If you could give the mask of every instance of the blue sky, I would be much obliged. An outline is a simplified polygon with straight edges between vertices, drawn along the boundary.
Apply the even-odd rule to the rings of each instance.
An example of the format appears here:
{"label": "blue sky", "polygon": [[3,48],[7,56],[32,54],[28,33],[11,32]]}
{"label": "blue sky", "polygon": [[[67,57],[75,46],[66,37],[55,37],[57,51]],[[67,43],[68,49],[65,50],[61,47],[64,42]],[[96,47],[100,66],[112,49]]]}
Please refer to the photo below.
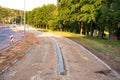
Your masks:
{"label": "blue sky", "polygon": [[[36,7],[43,6],[41,5],[47,4],[51,4],[52,3],[56,5],[57,1],[58,0],[25,0],[25,9],[30,11],[31,10]],[[17,9],[24,10],[24,0],[0,0],[0,6],[6,7],[14,9]]]}

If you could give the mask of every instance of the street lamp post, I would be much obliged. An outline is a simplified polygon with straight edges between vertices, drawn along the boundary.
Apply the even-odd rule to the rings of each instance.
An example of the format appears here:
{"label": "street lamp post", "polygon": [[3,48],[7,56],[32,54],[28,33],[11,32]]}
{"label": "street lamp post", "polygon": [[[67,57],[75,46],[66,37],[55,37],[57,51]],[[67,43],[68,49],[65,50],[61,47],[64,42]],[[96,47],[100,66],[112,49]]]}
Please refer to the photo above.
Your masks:
{"label": "street lamp post", "polygon": [[24,40],[26,40],[26,16],[25,5],[25,3],[26,5],[25,0],[24,1]]}

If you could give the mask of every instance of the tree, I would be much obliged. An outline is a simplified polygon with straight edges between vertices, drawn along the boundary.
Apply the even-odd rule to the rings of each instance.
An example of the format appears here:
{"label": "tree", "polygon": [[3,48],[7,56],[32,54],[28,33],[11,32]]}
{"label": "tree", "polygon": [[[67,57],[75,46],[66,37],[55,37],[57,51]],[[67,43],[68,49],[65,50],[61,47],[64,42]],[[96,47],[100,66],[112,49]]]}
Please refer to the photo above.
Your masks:
{"label": "tree", "polygon": [[54,10],[55,12],[56,6],[52,4],[48,4],[50,5],[44,5],[41,7],[36,8],[34,9],[28,14],[29,16],[28,22],[33,25],[39,27],[48,29],[46,28],[50,28],[48,26],[49,24],[48,23],[51,19],[52,21]]}
{"label": "tree", "polygon": [[3,24],[7,23],[11,23],[15,20],[17,19],[18,22],[21,22],[19,20],[21,17],[19,12],[21,11],[22,12],[24,11],[18,10],[16,10],[3,7],[0,6],[0,23],[4,23]]}

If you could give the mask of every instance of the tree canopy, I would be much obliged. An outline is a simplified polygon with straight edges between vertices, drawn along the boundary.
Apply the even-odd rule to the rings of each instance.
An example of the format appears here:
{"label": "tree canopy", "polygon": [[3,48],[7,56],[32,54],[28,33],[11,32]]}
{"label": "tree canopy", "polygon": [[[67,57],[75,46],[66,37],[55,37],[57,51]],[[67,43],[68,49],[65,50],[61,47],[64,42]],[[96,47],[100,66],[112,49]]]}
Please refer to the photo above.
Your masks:
{"label": "tree canopy", "polygon": [[18,23],[19,24],[20,24],[22,20],[21,21],[23,13],[23,12],[24,11],[20,10],[11,9],[3,7],[0,6],[0,23],[4,24],[8,24],[14,22]]}
{"label": "tree canopy", "polygon": [[56,8],[56,6],[52,4],[48,4],[50,5],[44,5],[41,7],[36,8],[31,11],[28,15],[29,15],[28,18],[29,16],[28,21],[28,23],[37,27],[49,28],[48,27],[48,22],[53,19],[54,15],[54,12]]}
{"label": "tree canopy", "polygon": [[[115,34],[119,40],[120,36],[120,0],[57,0],[57,5],[52,4],[44,5],[40,7],[34,8],[33,10],[26,13],[27,24],[30,24],[36,27],[42,28],[49,29],[53,30],[66,31],[83,34],[87,36],[97,36],[100,38],[104,38],[105,36],[105,31],[109,32],[109,34]],[[23,11],[11,10],[7,8],[4,8],[0,7],[0,21],[1,23],[11,17],[12,19],[18,23],[20,23],[23,17],[19,15],[23,14]],[[16,17],[14,16],[15,14],[16,16]]]}

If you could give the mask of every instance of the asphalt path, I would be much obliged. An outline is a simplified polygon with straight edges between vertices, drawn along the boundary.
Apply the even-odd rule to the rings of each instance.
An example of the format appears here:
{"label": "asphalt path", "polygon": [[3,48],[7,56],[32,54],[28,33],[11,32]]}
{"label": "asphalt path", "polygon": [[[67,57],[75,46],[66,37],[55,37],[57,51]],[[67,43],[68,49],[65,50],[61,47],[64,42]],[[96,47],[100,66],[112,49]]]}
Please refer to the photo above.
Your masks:
{"label": "asphalt path", "polygon": [[0,25],[0,50],[9,46],[10,45],[12,45],[9,38],[10,34],[13,34],[14,36],[14,42],[15,42],[21,38],[21,33],[20,33],[12,28],[13,27],[2,25]]}

